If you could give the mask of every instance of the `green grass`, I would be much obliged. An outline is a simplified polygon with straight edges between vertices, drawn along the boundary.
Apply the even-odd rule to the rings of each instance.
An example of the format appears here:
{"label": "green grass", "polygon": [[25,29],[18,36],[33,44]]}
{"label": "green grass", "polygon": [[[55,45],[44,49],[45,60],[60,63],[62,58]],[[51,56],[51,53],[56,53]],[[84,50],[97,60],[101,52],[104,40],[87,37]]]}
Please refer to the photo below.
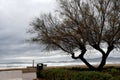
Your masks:
{"label": "green grass", "polygon": [[103,69],[103,71],[99,72],[101,71],[89,71],[88,69],[80,68],[69,68],[71,69],[63,68],[53,68],[40,71],[38,71],[38,76],[39,74],[40,78],[42,78],[46,80],[120,80],[120,70],[119,68],[115,68],[112,67],[108,68]]}

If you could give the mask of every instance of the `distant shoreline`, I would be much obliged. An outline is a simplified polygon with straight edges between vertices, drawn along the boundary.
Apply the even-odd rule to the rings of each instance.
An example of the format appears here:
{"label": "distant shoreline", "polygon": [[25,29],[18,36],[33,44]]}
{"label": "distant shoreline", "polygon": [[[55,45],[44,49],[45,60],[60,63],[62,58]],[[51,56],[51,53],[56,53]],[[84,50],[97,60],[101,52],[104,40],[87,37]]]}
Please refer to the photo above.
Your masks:
{"label": "distant shoreline", "polygon": [[[10,68],[4,69],[0,69],[0,71],[11,71],[18,70],[22,70],[23,73],[36,72],[36,67],[37,66],[33,67],[29,66],[31,67],[21,68]],[[74,67],[87,68],[87,66],[85,65],[68,65],[66,66],[47,66],[46,69],[53,68],[70,68]],[[113,67],[120,68],[120,64],[107,64],[103,67]],[[96,66],[98,65],[93,65]]]}
{"label": "distant shoreline", "polygon": [[36,67],[28,67],[24,68],[13,68],[9,69],[11,68],[5,69],[0,69],[0,71],[13,71],[20,70],[24,73],[36,72]]}
{"label": "distant shoreline", "polygon": [[[89,68],[85,65],[69,65],[65,66],[49,66],[46,68],[69,68],[76,67],[85,68]],[[120,68],[120,64],[107,64],[103,67],[116,67]],[[96,67],[99,65],[92,65]]]}

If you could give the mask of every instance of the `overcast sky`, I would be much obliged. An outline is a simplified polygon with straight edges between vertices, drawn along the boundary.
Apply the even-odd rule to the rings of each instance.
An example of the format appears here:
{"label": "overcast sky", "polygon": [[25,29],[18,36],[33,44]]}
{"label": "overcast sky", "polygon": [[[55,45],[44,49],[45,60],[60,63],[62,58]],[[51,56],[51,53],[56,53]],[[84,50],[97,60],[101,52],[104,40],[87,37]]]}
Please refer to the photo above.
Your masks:
{"label": "overcast sky", "polygon": [[[42,45],[31,44],[25,41],[30,37],[30,34],[26,33],[29,27],[30,22],[36,17],[37,17],[41,16],[39,15],[44,13],[53,12],[56,8],[56,0],[0,0],[0,59],[5,58],[25,57],[30,56],[42,56],[46,55],[44,53],[46,52],[41,52],[42,50]],[[116,56],[118,56],[118,53],[114,52],[116,53]],[[54,52],[54,54],[56,53],[58,52]],[[48,52],[47,53],[50,55]]]}
{"label": "overcast sky", "polygon": [[53,12],[55,9],[55,0],[0,0],[0,58],[12,56],[20,56],[24,55],[27,56],[31,55],[36,55],[41,53],[41,46],[38,46],[34,44],[30,44],[25,42],[28,37],[30,37],[30,34],[26,33],[30,23],[35,17],[39,17],[40,14],[44,13]]}

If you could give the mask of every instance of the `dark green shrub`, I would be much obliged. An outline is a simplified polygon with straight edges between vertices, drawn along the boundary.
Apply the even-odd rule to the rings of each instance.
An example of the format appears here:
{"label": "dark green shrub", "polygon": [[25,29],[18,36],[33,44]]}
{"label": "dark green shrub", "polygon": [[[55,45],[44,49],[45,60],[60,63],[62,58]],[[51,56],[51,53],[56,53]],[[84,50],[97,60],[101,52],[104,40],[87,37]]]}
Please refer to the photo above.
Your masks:
{"label": "dark green shrub", "polygon": [[110,70],[111,72],[112,73],[120,72],[115,68],[113,68]]}
{"label": "dark green shrub", "polygon": [[82,72],[78,74],[75,76],[74,77],[72,80],[108,80],[112,78],[113,77],[109,74],[106,74],[98,72],[86,71],[87,72]]}
{"label": "dark green shrub", "polygon": [[47,80],[70,80],[71,78],[72,73],[66,69],[48,69],[50,70],[45,70],[40,72],[39,75],[41,75],[41,77],[46,79]]}
{"label": "dark green shrub", "polygon": [[120,70],[119,68],[111,67],[106,67],[108,68],[104,68],[103,71],[105,71],[113,73],[119,72]]}
{"label": "dark green shrub", "polygon": [[112,77],[110,74],[105,73],[105,74],[101,72],[91,71],[78,71],[80,72],[66,69],[48,69],[50,70],[45,70],[41,71],[39,75],[43,78],[45,78],[47,80],[110,80],[111,79],[113,80],[114,78],[112,79]]}
{"label": "dark green shrub", "polygon": [[108,73],[112,75],[114,77],[120,76],[120,68],[110,67],[107,68],[103,70],[105,71],[102,72],[107,73]]}
{"label": "dark green shrub", "polygon": [[115,77],[117,76],[112,77],[110,80],[120,80],[120,76]]}

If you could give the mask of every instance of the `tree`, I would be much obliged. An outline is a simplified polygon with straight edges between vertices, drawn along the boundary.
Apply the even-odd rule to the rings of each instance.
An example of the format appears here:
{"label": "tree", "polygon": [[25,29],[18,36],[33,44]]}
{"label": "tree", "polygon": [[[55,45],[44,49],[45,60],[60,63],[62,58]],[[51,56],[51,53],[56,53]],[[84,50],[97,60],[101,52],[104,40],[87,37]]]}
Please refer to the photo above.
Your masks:
{"label": "tree", "polygon": [[[56,1],[59,3],[59,9],[57,10],[57,14],[58,15],[54,16],[51,14],[47,14],[41,15],[41,17],[35,19],[32,23],[32,30],[31,28],[32,33],[38,35],[33,38],[32,39],[33,42],[39,42],[45,45],[46,45],[46,49],[60,49],[70,54],[73,59],[81,59],[90,69],[95,70],[101,70],[104,66],[106,64],[106,60],[111,51],[116,48],[120,48],[120,4],[120,0],[88,0],[84,1],[80,0],[60,0]],[[88,45],[99,51],[102,55],[102,59],[100,63],[97,68],[90,64],[84,57],[84,56],[86,53],[87,49],[86,46]],[[107,52],[106,50],[105,52],[101,46],[102,44],[106,44]],[[78,50],[79,50],[82,52],[78,55],[80,56],[75,56],[75,52]]]}

